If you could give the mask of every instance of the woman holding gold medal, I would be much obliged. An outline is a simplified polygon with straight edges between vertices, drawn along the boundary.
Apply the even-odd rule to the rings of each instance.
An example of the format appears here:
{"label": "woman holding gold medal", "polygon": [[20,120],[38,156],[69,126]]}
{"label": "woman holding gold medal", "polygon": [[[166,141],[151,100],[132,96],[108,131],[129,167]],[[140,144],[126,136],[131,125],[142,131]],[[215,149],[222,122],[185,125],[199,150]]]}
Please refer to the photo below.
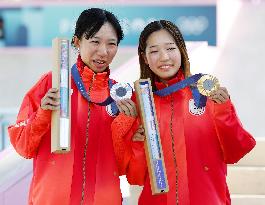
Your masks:
{"label": "woman holding gold medal", "polygon": [[[105,105],[98,104],[109,98],[110,92],[110,83],[116,83],[109,79],[110,71],[109,66],[117,52],[118,46],[123,37],[123,32],[117,18],[111,13],[105,10],[97,8],[92,8],[83,11],[80,15],[77,21],[72,43],[79,53],[76,63],[73,68],[76,72],[72,74],[71,83],[71,87],[73,91],[71,97],[71,148],[70,152],[63,154],[59,154],[51,153],[51,111],[60,109],[60,95],[57,89],[51,88],[52,80],[52,73],[50,72],[44,75],[30,91],[26,95],[20,109],[17,120],[17,124],[9,127],[9,133],[12,145],[19,154],[26,158],[33,158],[33,177],[31,185],[28,205],[104,205],[108,204],[115,205],[121,205],[122,199],[120,188],[118,169],[115,159],[111,135],[111,124],[114,118],[108,111]],[[75,76],[79,76],[80,80],[76,84]],[[81,91],[79,85],[83,85]]]}
{"label": "woman holding gold medal", "polygon": [[145,138],[143,129],[138,118],[129,115],[135,110],[135,105],[130,101],[122,101],[118,103],[121,113],[113,122],[112,127],[115,154],[119,163],[120,174],[126,174],[129,184],[144,185],[139,201],[140,205],[227,205],[231,204],[230,196],[226,181],[227,164],[234,164],[255,147],[255,140],[248,132],[244,130],[236,114],[227,89],[219,86],[216,79],[208,75],[203,75],[193,83],[188,84],[179,90],[159,96],[160,91],[176,84],[191,80],[195,77],[190,74],[189,60],[184,40],[177,26],[167,20],[153,21],[145,27],[140,36],[138,51],[142,79],[150,78],[154,95],[154,100],[162,147],[169,188],[169,192],[156,195],[152,195],[150,184],[150,177],[148,173],[143,143]]}

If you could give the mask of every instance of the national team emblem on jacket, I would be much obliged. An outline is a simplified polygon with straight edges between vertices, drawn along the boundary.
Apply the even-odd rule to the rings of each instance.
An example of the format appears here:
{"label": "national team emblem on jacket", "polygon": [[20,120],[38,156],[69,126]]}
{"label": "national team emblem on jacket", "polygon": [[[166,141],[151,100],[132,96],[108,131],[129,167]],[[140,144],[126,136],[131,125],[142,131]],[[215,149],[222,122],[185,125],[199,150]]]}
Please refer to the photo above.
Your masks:
{"label": "national team emblem on jacket", "polygon": [[205,107],[202,107],[200,108],[195,105],[194,99],[190,99],[189,102],[189,111],[192,115],[196,115],[197,116],[202,115],[205,111]]}

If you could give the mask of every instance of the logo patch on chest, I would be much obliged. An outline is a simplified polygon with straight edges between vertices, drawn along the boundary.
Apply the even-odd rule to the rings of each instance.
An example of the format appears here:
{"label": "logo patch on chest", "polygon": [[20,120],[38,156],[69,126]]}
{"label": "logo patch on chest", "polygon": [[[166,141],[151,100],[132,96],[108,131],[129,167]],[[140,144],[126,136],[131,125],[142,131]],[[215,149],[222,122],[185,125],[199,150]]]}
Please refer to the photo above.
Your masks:
{"label": "logo patch on chest", "polygon": [[199,108],[195,105],[194,99],[190,99],[189,102],[189,112],[193,115],[198,116],[204,114],[205,110],[205,107]]}

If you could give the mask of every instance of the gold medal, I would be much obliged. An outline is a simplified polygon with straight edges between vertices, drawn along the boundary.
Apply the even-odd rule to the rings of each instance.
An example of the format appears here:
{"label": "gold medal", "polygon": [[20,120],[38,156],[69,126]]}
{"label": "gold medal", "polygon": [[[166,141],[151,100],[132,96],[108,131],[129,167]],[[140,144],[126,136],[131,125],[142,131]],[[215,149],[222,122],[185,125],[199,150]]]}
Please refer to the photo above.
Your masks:
{"label": "gold medal", "polygon": [[213,92],[217,90],[220,86],[219,82],[217,78],[211,75],[203,75],[197,82],[197,87],[200,93],[205,96],[210,96],[212,93]]}

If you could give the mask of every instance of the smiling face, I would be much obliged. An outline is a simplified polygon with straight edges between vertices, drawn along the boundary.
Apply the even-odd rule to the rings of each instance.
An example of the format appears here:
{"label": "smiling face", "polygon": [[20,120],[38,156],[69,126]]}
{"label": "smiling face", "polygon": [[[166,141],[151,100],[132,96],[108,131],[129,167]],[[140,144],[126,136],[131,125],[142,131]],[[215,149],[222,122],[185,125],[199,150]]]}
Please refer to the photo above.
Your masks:
{"label": "smiling face", "polygon": [[144,54],[143,55],[146,64],[148,64],[150,69],[162,80],[169,80],[175,76],[179,69],[181,65],[181,54],[175,41],[171,34],[167,31],[167,30],[163,29],[162,30],[156,31],[151,34],[148,38],[146,42],[146,49]]}
{"label": "smiling face", "polygon": [[74,39],[74,43],[75,47],[79,49],[80,54],[81,58],[86,65],[92,70],[96,73],[104,72],[109,65],[112,61],[117,52],[118,46],[118,40],[117,35],[114,28],[113,27],[110,23],[106,22],[107,23],[103,24],[99,31],[94,35],[88,39],[86,39],[83,34],[82,39],[78,39],[75,35]]}

